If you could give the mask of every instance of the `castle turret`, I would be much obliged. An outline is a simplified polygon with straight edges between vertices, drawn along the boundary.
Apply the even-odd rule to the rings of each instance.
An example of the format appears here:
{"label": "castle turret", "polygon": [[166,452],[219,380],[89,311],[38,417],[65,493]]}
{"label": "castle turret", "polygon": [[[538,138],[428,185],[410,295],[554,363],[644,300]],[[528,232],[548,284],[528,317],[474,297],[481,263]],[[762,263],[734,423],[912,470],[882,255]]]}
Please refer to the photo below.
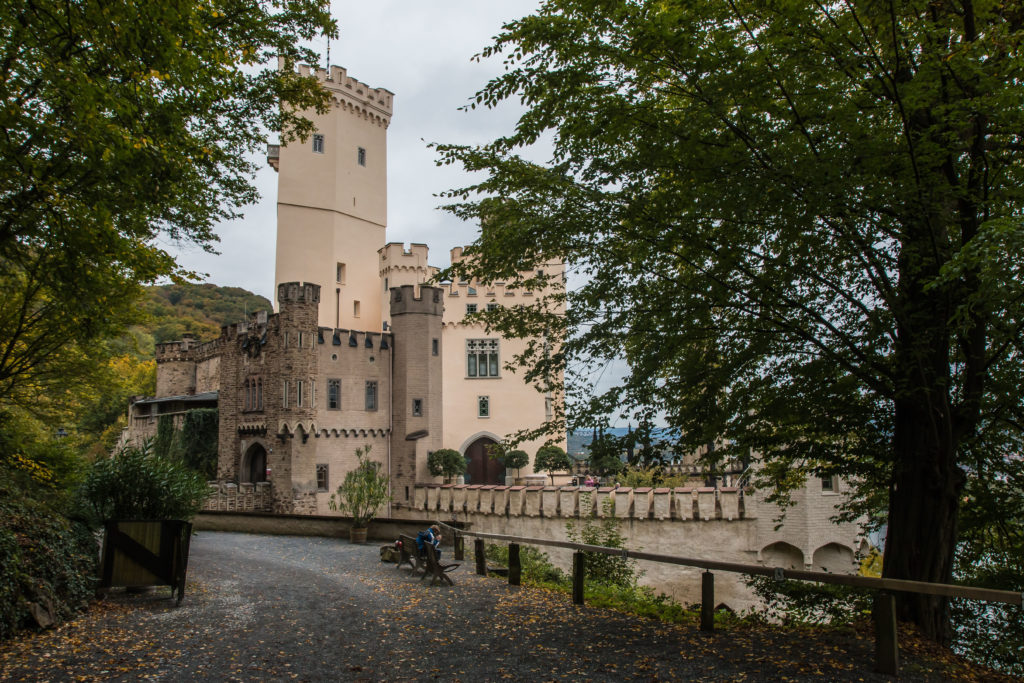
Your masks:
{"label": "castle turret", "polygon": [[279,170],[276,283],[300,280],[322,284],[324,304],[319,311],[319,323],[323,327],[380,330],[383,293],[375,263],[378,250],[384,246],[387,202],[386,134],[392,111],[393,94],[383,89],[372,88],[348,76],[344,68],[333,66],[328,70],[301,67],[302,75],[315,75],[332,96],[332,107],[328,113],[304,112],[317,128],[311,139],[278,146],[271,163]]}
{"label": "castle turret", "polygon": [[192,395],[196,390],[196,360],[192,352],[198,343],[194,336],[186,333],[182,335],[182,340],[156,344],[155,357],[158,367],[155,397],[159,398],[175,396]]}
{"label": "castle turret", "polygon": [[441,327],[443,304],[442,290],[434,287],[419,287],[408,285],[390,289],[390,311],[393,336],[393,422],[391,438],[393,497],[397,503],[409,502],[412,489],[417,481],[428,481],[432,478],[427,469],[427,453],[441,447],[443,397],[441,391],[442,380]]}

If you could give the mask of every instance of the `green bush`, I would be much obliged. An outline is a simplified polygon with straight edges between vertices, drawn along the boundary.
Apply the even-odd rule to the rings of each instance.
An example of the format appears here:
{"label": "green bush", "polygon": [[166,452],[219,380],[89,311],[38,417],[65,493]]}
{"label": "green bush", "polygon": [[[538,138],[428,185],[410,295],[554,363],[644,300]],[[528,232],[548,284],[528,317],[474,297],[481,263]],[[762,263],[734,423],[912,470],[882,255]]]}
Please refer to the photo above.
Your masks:
{"label": "green bush", "polygon": [[344,481],[330,497],[329,506],[332,511],[339,511],[352,517],[354,528],[366,528],[367,524],[373,519],[380,507],[390,500],[388,489],[389,480],[386,474],[381,472],[381,463],[367,459],[371,449],[369,444],[356,450],[358,466],[346,473]]}
{"label": "green bush", "polygon": [[[566,575],[551,563],[548,555],[533,546],[520,546],[520,555],[521,577],[522,581],[529,584],[544,585],[554,584],[563,585],[568,585]],[[485,554],[488,559],[500,565],[508,566],[509,556],[507,545],[487,544],[485,548]]]}
{"label": "green bush", "polygon": [[554,445],[542,446],[536,453],[533,468],[535,472],[547,472],[551,475],[553,480],[553,473],[557,471],[566,471],[572,469],[572,460],[562,448]]}
{"label": "green bush", "polygon": [[209,492],[204,477],[180,462],[153,455],[151,442],[147,442],[141,447],[128,447],[112,457],[95,462],[87,474],[79,493],[85,508],[95,523],[108,519],[191,519],[201,508]]}
{"label": "green bush", "polygon": [[835,626],[846,625],[871,614],[873,594],[871,590],[849,586],[790,580],[778,581],[771,577],[755,576],[746,578],[745,582],[761,600],[764,607],[758,610],[759,617],[789,625],[810,624],[822,624]]}
{"label": "green bush", "polygon": [[461,474],[465,473],[467,465],[465,457],[454,449],[443,448],[431,452],[428,456],[428,470],[432,476],[443,476],[447,479],[450,479]]}
{"label": "green bush", "polygon": [[[571,542],[615,548],[625,548],[625,539],[619,528],[621,522],[614,515],[614,505],[611,500],[605,500],[603,510],[603,518],[599,520],[595,519],[592,513],[577,521],[569,521],[566,525],[568,538]],[[641,575],[634,560],[622,556],[587,552],[585,556],[585,576],[587,585],[591,582],[626,589],[635,587],[638,579]],[[588,507],[590,494],[581,494],[581,507]]]}
{"label": "green bush", "polygon": [[63,621],[86,605],[94,590],[98,549],[95,537],[84,524],[71,521],[50,508],[48,504],[34,499],[8,475],[6,469],[0,468],[0,639],[7,639],[18,629],[33,625],[28,603],[51,604],[57,621]]}

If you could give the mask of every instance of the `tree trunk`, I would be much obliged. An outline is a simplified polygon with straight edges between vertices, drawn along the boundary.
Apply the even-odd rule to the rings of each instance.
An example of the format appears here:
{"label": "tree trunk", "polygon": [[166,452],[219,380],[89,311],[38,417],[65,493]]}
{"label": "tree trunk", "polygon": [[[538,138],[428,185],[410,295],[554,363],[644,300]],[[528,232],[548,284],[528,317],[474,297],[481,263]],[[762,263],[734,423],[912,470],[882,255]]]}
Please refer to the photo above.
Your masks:
{"label": "tree trunk", "polygon": [[[955,447],[950,436],[948,420],[942,420],[923,398],[909,397],[897,399],[895,407],[895,429],[896,469],[890,494],[888,525],[883,570],[883,577],[943,583],[951,583],[957,529],[959,497],[963,488],[963,477],[955,461]],[[925,636],[947,645],[952,637],[948,598],[910,593],[897,593],[897,617],[916,624]]]}

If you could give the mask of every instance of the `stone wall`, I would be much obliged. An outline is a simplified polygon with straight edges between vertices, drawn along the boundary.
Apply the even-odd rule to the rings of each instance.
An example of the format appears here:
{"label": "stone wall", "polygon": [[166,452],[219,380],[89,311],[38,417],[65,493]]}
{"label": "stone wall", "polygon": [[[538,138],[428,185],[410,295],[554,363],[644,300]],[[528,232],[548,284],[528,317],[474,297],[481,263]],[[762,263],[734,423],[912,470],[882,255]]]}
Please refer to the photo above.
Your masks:
{"label": "stone wall", "polygon": [[237,484],[222,482],[210,482],[210,493],[203,507],[203,511],[244,512],[271,512],[273,508],[273,500],[271,490],[271,484],[266,482]]}
{"label": "stone wall", "polygon": [[[585,519],[612,516],[620,520],[620,529],[630,549],[676,556],[780,567],[778,548],[796,544],[797,554],[808,558],[798,568],[850,573],[856,572],[855,554],[861,537],[856,524],[828,524],[829,515],[818,505],[793,508],[786,514],[795,531],[789,532],[786,524],[776,532],[772,513],[778,511],[756,494],[733,488],[601,488],[542,486],[417,485],[412,506],[394,511],[394,516],[432,517],[446,523],[457,522],[474,531],[565,541],[570,541],[569,525],[578,525]],[[641,582],[686,604],[700,600],[700,569],[640,561]],[[716,574],[716,604],[724,603],[736,611],[756,605],[756,599],[738,574],[720,572]],[[571,550],[540,547],[563,571],[571,567]],[[825,522],[814,522],[814,533],[805,533],[812,526],[802,517],[807,511]],[[812,559],[827,561],[828,566],[818,566]],[[838,496],[829,503],[839,503]]]}

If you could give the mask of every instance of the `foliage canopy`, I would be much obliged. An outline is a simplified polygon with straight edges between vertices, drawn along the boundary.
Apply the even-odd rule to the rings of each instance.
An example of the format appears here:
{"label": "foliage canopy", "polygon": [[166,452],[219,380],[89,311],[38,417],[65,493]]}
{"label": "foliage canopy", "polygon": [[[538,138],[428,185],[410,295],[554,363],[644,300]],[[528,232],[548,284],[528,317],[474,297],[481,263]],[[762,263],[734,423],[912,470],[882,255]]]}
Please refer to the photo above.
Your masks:
{"label": "foliage canopy", "polygon": [[[563,261],[574,271],[569,292],[554,281],[549,301],[567,306],[563,317],[538,304],[480,314],[493,329],[514,336],[558,335],[564,342],[554,355],[532,342],[521,357],[541,385],[568,371],[568,413],[546,426],[553,431],[595,424],[610,414],[648,425],[659,414],[675,429],[678,453],[725,440],[715,459],[760,453],[759,476],[783,494],[814,474],[851,476],[859,485],[859,511],[887,511],[885,576],[943,582],[952,580],[958,520],[966,480],[1022,482],[1009,463],[1022,450],[1024,347],[1024,225],[1024,165],[1021,154],[1024,16],[1017,3],[904,2],[849,0],[835,3],[726,0],[692,3],[675,0],[547,0],[535,15],[509,23],[480,57],[504,57],[508,69],[481,89],[469,106],[493,106],[517,97],[528,107],[511,133],[482,146],[438,146],[441,160],[484,173],[479,183],[451,191],[450,212],[481,222],[481,237],[443,277],[492,279],[540,291],[544,262]],[[900,596],[899,613],[942,642],[951,636],[946,600]],[[624,361],[629,371],[614,387],[595,394],[584,380],[612,361]],[[532,162],[522,153],[540,142],[552,145],[549,163]]]}
{"label": "foliage canopy", "polygon": [[339,511],[352,517],[354,528],[364,528],[375,516],[380,507],[390,500],[388,476],[381,471],[381,463],[367,459],[371,448],[367,445],[356,450],[358,465],[346,473],[344,480],[329,500],[329,506],[331,510]]}

